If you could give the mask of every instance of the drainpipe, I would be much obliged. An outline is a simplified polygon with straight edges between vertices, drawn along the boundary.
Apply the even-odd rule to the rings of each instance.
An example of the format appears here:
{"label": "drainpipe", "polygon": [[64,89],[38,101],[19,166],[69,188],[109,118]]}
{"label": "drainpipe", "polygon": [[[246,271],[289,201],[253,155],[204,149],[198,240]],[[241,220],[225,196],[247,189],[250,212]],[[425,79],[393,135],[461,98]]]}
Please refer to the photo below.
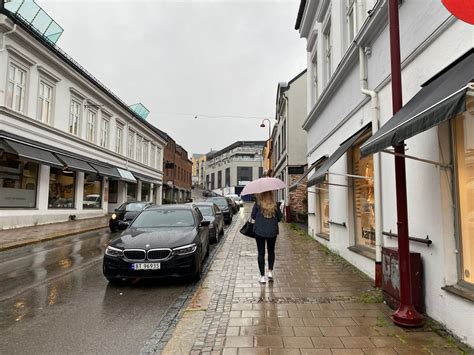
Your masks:
{"label": "drainpipe", "polygon": [[[375,248],[376,252],[375,273],[375,287],[381,287],[382,283],[382,259],[381,254],[383,242],[382,227],[383,229],[381,186],[381,170],[380,153],[375,153],[373,156],[374,168],[374,202],[375,224]],[[380,106],[378,98],[378,94],[374,91],[368,89],[366,59],[366,55],[363,47],[359,45],[360,86],[361,92],[365,95],[370,96],[371,100],[372,122],[372,134],[375,134],[379,128]]]}
{"label": "drainpipe", "polygon": [[0,52],[3,52],[5,50],[6,44],[6,36],[15,32],[18,25],[14,24],[13,29],[9,31],[4,33],[2,37],[2,46],[0,50]]}
{"label": "drainpipe", "polygon": [[289,193],[288,182],[289,184],[288,162],[289,136],[287,133],[289,129],[288,127],[289,121],[289,100],[286,94],[283,92],[283,97],[285,101],[285,133],[284,131],[285,139],[285,166],[286,174],[285,179],[286,177],[285,198],[285,210],[286,222],[292,222],[291,211],[291,207],[289,203]]}

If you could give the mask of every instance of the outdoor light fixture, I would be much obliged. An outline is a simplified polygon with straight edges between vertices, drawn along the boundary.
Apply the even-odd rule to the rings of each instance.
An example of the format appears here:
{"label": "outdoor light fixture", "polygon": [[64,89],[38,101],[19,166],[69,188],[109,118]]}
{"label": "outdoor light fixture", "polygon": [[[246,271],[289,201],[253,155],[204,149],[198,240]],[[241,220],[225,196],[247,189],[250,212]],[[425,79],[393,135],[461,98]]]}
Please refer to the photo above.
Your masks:
{"label": "outdoor light fixture", "polygon": [[260,125],[261,128],[267,127],[266,126],[264,122],[267,121],[268,121],[269,132],[269,136],[268,139],[272,138],[271,137],[271,123],[269,119],[268,118],[264,118],[266,119],[263,119]]}

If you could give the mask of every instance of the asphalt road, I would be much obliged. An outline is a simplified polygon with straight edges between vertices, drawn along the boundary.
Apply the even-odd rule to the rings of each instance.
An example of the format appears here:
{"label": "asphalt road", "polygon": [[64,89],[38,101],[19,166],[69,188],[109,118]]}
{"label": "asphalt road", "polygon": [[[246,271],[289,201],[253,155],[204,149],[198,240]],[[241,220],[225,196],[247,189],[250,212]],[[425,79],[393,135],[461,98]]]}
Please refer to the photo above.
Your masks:
{"label": "asphalt road", "polygon": [[128,354],[139,353],[146,341],[152,334],[167,310],[179,296],[183,294],[190,281],[182,280],[140,280],[124,287],[110,286],[102,274],[102,254],[107,241],[115,236],[104,229],[98,231],[86,233],[26,247],[0,252],[0,354]]}

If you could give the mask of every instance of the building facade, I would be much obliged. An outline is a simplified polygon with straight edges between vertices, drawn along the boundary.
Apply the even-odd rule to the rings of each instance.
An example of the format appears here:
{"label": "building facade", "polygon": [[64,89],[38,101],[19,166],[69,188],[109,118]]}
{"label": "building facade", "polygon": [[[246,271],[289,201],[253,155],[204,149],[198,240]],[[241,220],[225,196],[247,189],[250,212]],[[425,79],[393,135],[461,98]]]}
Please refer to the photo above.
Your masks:
{"label": "building facade", "polygon": [[133,200],[146,200],[161,204],[162,164],[162,153],[165,142],[163,133],[146,121],[58,47],[36,31],[27,23],[8,11],[4,10],[0,17],[0,80],[5,87],[0,92],[0,224],[3,229],[63,221],[70,219],[100,216],[112,211],[123,202]]}
{"label": "building facade", "polygon": [[205,182],[205,178],[206,154],[193,154],[192,159],[193,166],[192,169],[193,185],[202,188],[204,188]]}
{"label": "building facade", "polygon": [[164,152],[163,169],[164,173],[163,198],[163,203],[183,203],[187,201],[191,198],[192,172],[192,161],[189,160],[187,151],[179,145],[169,136],[167,136],[167,143]]}
{"label": "building facade", "polygon": [[206,171],[206,188],[220,194],[224,195],[230,193],[240,194],[240,192],[247,183],[253,180],[263,176],[263,158],[262,154],[265,141],[238,141],[218,151],[207,154]]}
{"label": "building facade", "polygon": [[[272,135],[273,148],[272,149],[272,168],[273,176],[278,178],[287,183],[287,186],[293,185],[303,176],[307,162],[306,131],[301,128],[303,122],[306,118],[306,69],[288,82],[282,82],[278,84],[276,98],[276,102],[275,123]],[[307,205],[306,186],[302,180],[290,191],[289,187],[283,190],[277,191],[277,198],[285,208],[285,217],[287,221],[294,220],[302,221],[306,220],[307,210]]]}
{"label": "building facade", "polygon": [[[308,112],[303,127],[308,133],[308,166],[314,169],[308,180],[309,234],[375,279],[375,262],[381,262],[381,246],[396,247],[397,220],[394,160],[392,155],[384,153],[362,156],[360,148],[372,135],[392,117],[388,12],[386,1],[354,0],[340,1],[309,0],[301,2],[296,28],[307,41],[308,79]],[[420,253],[422,259],[424,298],[426,314],[445,325],[470,345],[474,345],[474,328],[469,317],[461,316],[474,313],[473,252],[474,233],[466,226],[464,231],[455,226],[468,225],[469,218],[465,208],[452,208],[469,193],[469,184],[459,179],[468,175],[469,169],[460,164],[450,164],[457,159],[453,154],[460,146],[454,134],[457,123],[450,120],[405,141],[407,154],[443,164],[443,168],[407,158],[406,165],[410,237],[410,251]],[[403,94],[405,104],[420,91],[420,86],[473,47],[473,27],[454,18],[439,1],[404,0],[399,6]],[[474,129],[467,123],[474,118],[464,118],[463,141],[468,146],[473,139]],[[423,242],[427,235],[432,244]],[[467,99],[467,108],[472,107]]]}

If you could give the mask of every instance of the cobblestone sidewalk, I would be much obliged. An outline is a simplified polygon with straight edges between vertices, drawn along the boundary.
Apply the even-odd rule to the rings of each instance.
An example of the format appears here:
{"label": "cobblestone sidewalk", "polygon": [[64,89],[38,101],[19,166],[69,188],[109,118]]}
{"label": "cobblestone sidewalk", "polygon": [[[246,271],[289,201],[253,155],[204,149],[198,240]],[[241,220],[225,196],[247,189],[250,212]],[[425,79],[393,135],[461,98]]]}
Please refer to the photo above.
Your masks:
{"label": "cobblestone sidewalk", "polygon": [[[389,316],[391,311],[381,300],[380,295],[372,288],[372,281],[297,229],[282,223],[276,249],[275,282],[259,285],[255,241],[238,233],[239,227],[225,239],[225,244],[216,256],[209,272],[178,325],[172,338],[164,350],[165,355],[178,353],[238,355],[249,354],[401,354],[457,354],[470,353],[469,349],[460,347],[454,340],[439,335],[430,324],[421,329],[407,331],[394,326]],[[246,220],[242,215],[239,224]]]}

